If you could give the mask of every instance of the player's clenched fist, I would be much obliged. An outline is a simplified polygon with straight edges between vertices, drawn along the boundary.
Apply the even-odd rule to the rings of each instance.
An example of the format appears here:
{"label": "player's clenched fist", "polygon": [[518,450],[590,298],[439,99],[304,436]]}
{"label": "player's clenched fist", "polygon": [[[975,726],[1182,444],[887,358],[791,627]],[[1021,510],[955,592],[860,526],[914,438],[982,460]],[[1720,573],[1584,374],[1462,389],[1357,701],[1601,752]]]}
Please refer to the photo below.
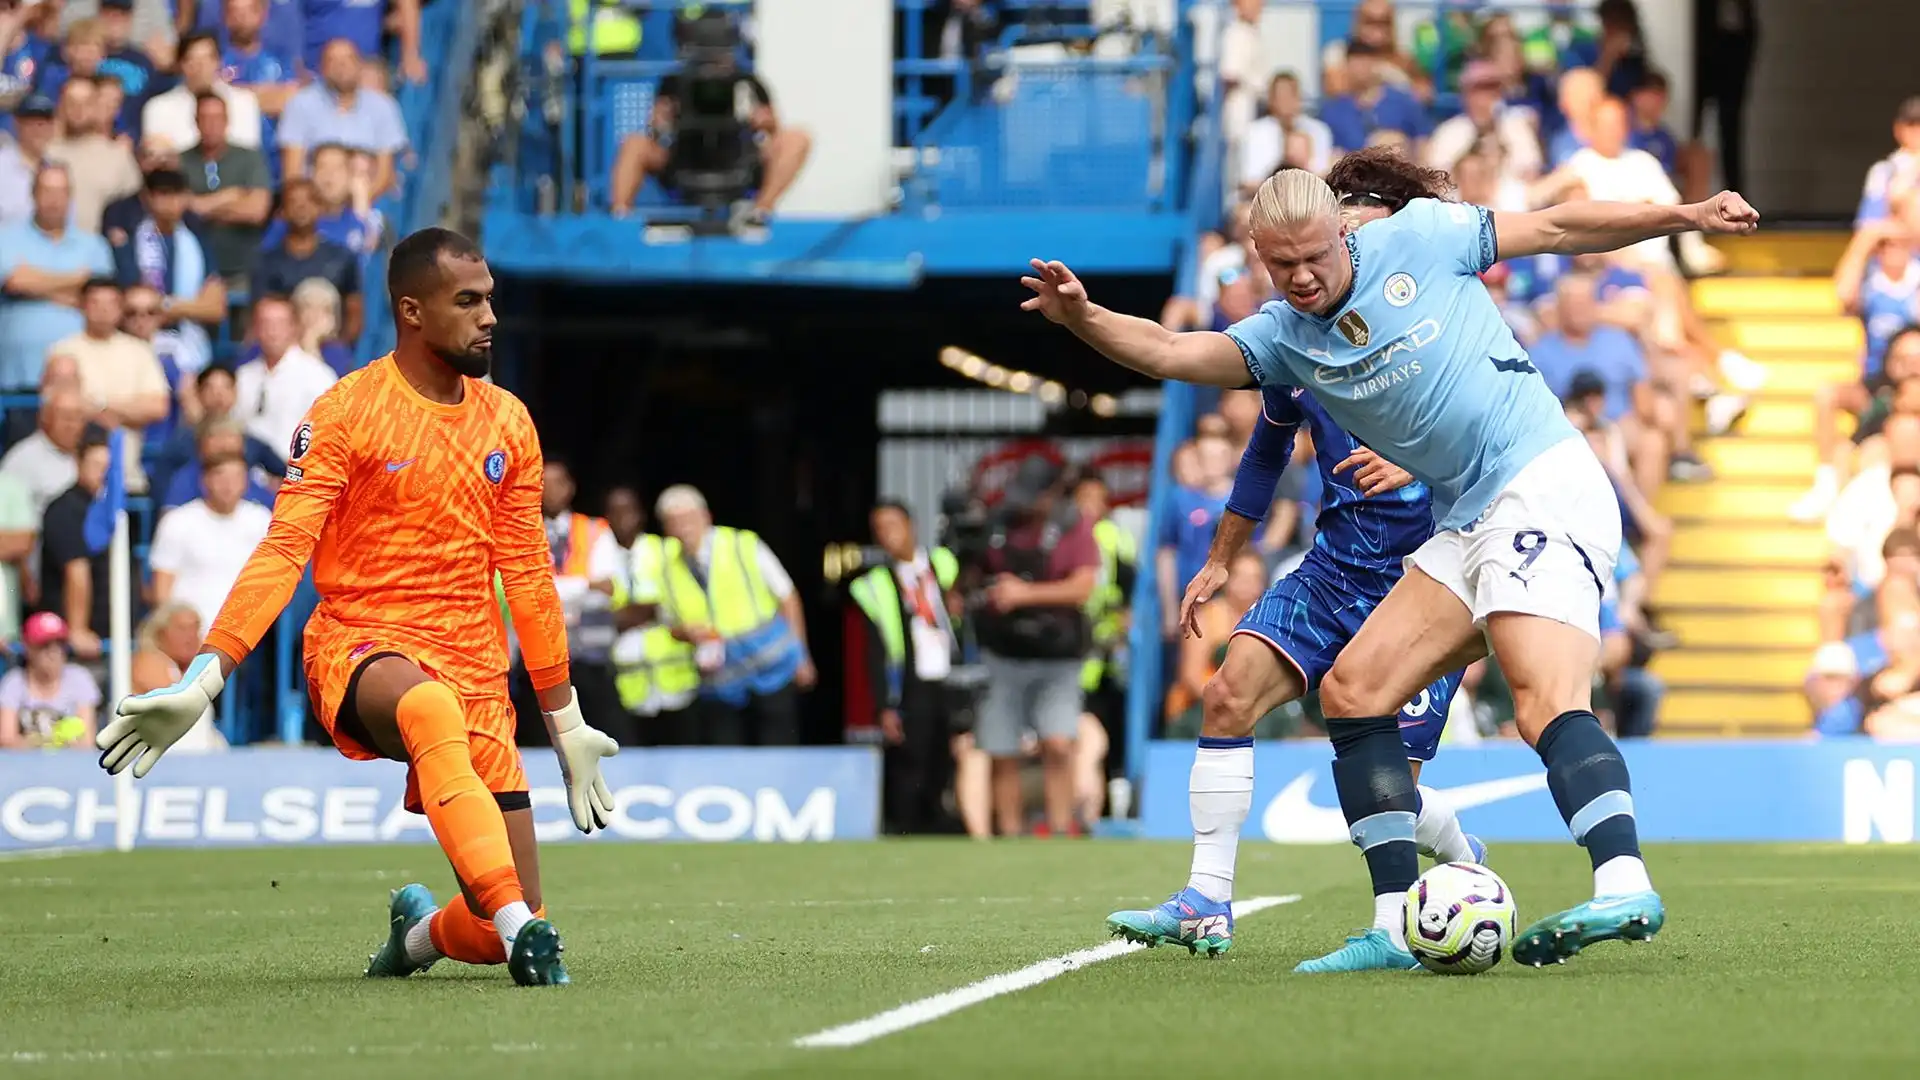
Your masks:
{"label": "player's clenched fist", "polygon": [[615,755],[619,748],[612,738],[585,723],[578,705],[577,695],[569,688],[569,703],[556,712],[543,713],[558,757],[573,820],[580,832],[589,833],[607,826],[613,816],[613,799],[600,771],[600,759]]}
{"label": "player's clenched fist", "polygon": [[1040,312],[1051,321],[1059,324],[1070,325],[1084,318],[1089,304],[1087,292],[1083,283],[1061,262],[1032,259],[1030,263],[1035,275],[1021,277],[1022,284],[1037,294],[1021,304],[1022,310]]}
{"label": "player's clenched fist", "polygon": [[1707,200],[1694,206],[1696,219],[1702,232],[1725,234],[1747,234],[1757,230],[1760,218],[1759,212],[1736,192],[1723,191]]}

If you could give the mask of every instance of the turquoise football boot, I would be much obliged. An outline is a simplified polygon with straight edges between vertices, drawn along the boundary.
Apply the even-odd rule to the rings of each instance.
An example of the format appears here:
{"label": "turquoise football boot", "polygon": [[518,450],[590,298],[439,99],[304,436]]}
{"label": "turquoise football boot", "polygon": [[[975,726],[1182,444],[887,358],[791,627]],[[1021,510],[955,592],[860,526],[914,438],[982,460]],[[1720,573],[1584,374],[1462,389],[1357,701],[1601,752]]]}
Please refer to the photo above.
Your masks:
{"label": "turquoise football boot", "polygon": [[1595,899],[1534,923],[1516,938],[1511,948],[1512,957],[1518,963],[1535,967],[1563,962],[1590,944],[1611,940],[1642,941],[1650,939],[1662,929],[1665,919],[1663,902],[1657,892],[1647,891],[1628,895]]}
{"label": "turquoise football boot", "polygon": [[407,955],[406,940],[410,929],[423,919],[429,918],[438,910],[431,893],[426,886],[415,882],[390,893],[390,930],[388,939],[378,952],[370,956],[365,976],[369,978],[404,977],[429,968],[434,961],[421,964],[414,964]]}
{"label": "turquoise football boot", "polygon": [[1345,946],[1325,956],[1302,962],[1295,967],[1294,972],[1308,974],[1381,970],[1388,971],[1404,971],[1419,968],[1418,961],[1405,949],[1394,944],[1386,929],[1375,927],[1349,937]]}
{"label": "turquoise football boot", "polygon": [[571,981],[559,955],[565,950],[557,931],[546,919],[535,919],[521,927],[513,942],[508,963],[510,973],[516,984],[524,986],[568,985]]}
{"label": "turquoise football boot", "polygon": [[1192,953],[1216,957],[1231,949],[1234,919],[1230,904],[1212,901],[1189,886],[1154,909],[1117,911],[1107,918],[1109,934],[1152,947],[1167,944],[1185,947]]}
{"label": "turquoise football boot", "polygon": [[1465,834],[1465,838],[1471,852],[1470,861],[1478,865],[1484,866],[1488,865],[1488,858],[1489,846],[1474,834]]}

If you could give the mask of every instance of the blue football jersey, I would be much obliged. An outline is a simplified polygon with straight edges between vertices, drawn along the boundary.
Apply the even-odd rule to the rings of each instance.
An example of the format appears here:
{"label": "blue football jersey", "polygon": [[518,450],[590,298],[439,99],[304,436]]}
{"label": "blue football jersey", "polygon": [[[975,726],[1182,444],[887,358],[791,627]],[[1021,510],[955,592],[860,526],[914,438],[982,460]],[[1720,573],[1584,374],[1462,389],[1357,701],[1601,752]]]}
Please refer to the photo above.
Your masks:
{"label": "blue football jersey", "polygon": [[1361,445],[1329,416],[1314,394],[1302,389],[1269,388],[1262,389],[1265,419],[1284,430],[1286,439],[1303,422],[1308,426],[1315,450],[1316,465],[1322,481],[1321,507],[1316,520],[1315,547],[1344,567],[1399,578],[1404,557],[1411,554],[1434,533],[1430,492],[1419,482],[1369,498],[1352,485],[1353,472],[1336,473],[1334,469]]}
{"label": "blue football jersey", "polygon": [[1863,374],[1870,379],[1882,373],[1886,351],[1894,336],[1906,327],[1920,321],[1920,258],[1908,265],[1899,281],[1890,280],[1877,264],[1865,277],[1860,292],[1861,315],[1865,331],[1866,350],[1863,359]]}
{"label": "blue football jersey", "polygon": [[1492,212],[1477,206],[1419,198],[1392,216],[1368,223],[1347,236],[1346,247],[1353,267],[1354,285],[1341,305],[1327,317],[1302,314],[1280,299],[1227,329],[1259,385],[1310,388],[1333,421],[1429,486],[1440,529],[1459,529],[1473,522],[1517,473],[1549,447],[1578,435],[1512,333],[1478,276],[1498,260]]}

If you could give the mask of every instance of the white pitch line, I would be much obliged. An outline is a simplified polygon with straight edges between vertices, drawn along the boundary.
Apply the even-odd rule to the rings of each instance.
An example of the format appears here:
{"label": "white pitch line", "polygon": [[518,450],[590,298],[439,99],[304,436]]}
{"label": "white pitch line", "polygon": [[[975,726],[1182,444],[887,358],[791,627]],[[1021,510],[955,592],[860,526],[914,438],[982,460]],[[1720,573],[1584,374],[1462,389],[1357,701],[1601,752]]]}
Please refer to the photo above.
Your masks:
{"label": "white pitch line", "polygon": [[[1145,944],[1117,941],[1042,961],[1011,972],[995,975],[956,989],[908,1003],[865,1019],[795,1039],[793,1045],[802,1048],[843,1047],[855,1046],[936,1020],[995,997],[1016,992],[1090,965],[1145,949]],[[1234,917],[1238,919],[1272,907],[1299,901],[1301,895],[1255,897],[1233,903]]]}

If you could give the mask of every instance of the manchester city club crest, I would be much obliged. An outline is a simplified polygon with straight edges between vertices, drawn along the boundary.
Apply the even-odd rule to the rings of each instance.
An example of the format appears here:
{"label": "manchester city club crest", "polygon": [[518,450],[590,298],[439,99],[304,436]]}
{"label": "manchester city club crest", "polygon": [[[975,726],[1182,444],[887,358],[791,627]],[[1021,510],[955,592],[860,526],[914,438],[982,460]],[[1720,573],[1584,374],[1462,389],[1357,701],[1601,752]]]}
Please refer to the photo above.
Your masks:
{"label": "manchester city club crest", "polygon": [[1416,298],[1417,286],[1411,275],[1401,272],[1388,277],[1384,286],[1384,295],[1388,304],[1397,308],[1407,307]]}
{"label": "manchester city club crest", "polygon": [[1354,346],[1363,348],[1367,346],[1371,337],[1370,328],[1362,316],[1356,311],[1350,311],[1338,318],[1337,327],[1345,338]]}
{"label": "manchester city club crest", "polygon": [[503,478],[506,470],[507,456],[503,450],[495,450],[484,459],[484,473],[489,481],[498,484]]}

